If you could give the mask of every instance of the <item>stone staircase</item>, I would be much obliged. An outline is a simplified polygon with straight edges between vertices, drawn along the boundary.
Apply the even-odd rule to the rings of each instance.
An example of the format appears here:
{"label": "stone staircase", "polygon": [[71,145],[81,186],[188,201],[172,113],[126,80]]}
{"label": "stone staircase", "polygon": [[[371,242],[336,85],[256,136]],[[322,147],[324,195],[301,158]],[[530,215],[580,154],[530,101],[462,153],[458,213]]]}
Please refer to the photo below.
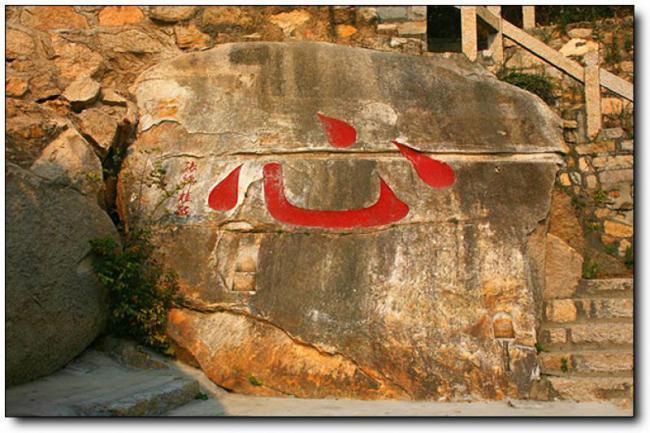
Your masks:
{"label": "stone staircase", "polygon": [[547,300],[544,304],[544,321],[541,326],[540,339],[543,346],[540,355],[542,382],[546,388],[546,399],[567,399],[577,401],[588,401],[609,400],[622,407],[632,407],[633,394],[633,279],[621,278],[619,279],[582,280],[572,298]]}

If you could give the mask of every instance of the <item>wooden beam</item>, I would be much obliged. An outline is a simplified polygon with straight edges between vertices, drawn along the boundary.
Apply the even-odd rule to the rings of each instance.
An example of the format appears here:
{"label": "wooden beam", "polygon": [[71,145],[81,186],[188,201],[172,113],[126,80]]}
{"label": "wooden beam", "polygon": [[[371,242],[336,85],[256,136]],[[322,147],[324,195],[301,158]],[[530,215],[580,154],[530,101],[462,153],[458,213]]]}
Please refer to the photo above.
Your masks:
{"label": "wooden beam", "polygon": [[501,6],[487,6],[489,7],[481,6],[476,7],[477,15],[486,23],[495,30],[500,31],[501,29]]}
{"label": "wooden beam", "polygon": [[[503,35],[529,51],[541,59],[566,73],[580,82],[584,84],[584,68],[578,63],[566,57],[537,39],[508,22],[500,19],[489,8],[497,8],[494,6],[487,7],[483,6],[478,6],[476,10],[477,15],[485,22],[496,30],[500,28]],[[634,96],[634,88],[633,84],[600,67],[599,72],[600,85],[626,99],[633,102]],[[456,7],[461,9],[461,14],[464,7]]]}
{"label": "wooden beam", "polygon": [[477,29],[477,23],[476,6],[461,6],[461,23],[462,49],[463,53],[467,56],[470,61],[476,61],[478,52]]}
{"label": "wooden beam", "polygon": [[507,37],[539,57],[581,82],[584,82],[584,68],[578,63],[566,57],[558,51],[555,50],[534,37],[505,20],[502,20],[502,33]]}
{"label": "wooden beam", "polygon": [[633,84],[614,74],[606,70],[601,68],[599,73],[600,81],[601,85],[609,90],[630,101],[630,102],[634,102],[634,88]]}
{"label": "wooden beam", "polygon": [[498,64],[502,64],[504,60],[504,55],[503,36],[501,28],[501,6],[488,6],[488,11],[492,13],[483,13],[482,7],[477,8],[477,12],[479,16],[482,19],[487,22],[486,18],[490,19],[497,16],[498,20],[494,20],[494,24],[487,23],[495,29],[495,33],[488,34],[488,47],[492,54],[493,61]]}
{"label": "wooden beam", "polygon": [[535,28],[536,23],[535,14],[535,6],[522,6],[523,24],[523,29],[527,30]]}
{"label": "wooden beam", "polygon": [[602,126],[601,101],[600,79],[599,68],[599,61],[598,50],[589,52],[584,55],[585,67],[584,71],[585,83],[584,87],[587,124],[587,134],[590,139],[594,139],[600,131]]}

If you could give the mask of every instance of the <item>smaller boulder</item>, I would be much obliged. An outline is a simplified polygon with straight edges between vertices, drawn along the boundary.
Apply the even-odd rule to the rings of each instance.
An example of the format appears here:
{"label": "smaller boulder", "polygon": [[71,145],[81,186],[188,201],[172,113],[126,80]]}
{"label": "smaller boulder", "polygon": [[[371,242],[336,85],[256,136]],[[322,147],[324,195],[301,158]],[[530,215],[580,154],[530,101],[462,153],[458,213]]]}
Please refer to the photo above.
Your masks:
{"label": "smaller boulder", "polygon": [[78,112],[87,107],[93,104],[99,95],[101,87],[99,83],[89,77],[83,76],[74,81],[64,90],[63,95],[71,104],[72,109]]}
{"label": "smaller boulder", "polygon": [[580,57],[586,54],[587,52],[596,51],[598,50],[598,43],[593,41],[588,41],[584,39],[574,38],[569,41],[561,47],[559,51],[565,56],[570,57]]}
{"label": "smaller boulder", "polygon": [[64,132],[44,149],[40,157],[33,164],[30,170],[42,177],[63,185],[68,185],[85,195],[91,197],[96,197],[99,203],[103,203],[103,192],[102,169],[101,163],[89,144],[75,129],[71,128]]}
{"label": "smaller boulder", "polygon": [[80,132],[94,144],[97,152],[101,158],[105,158],[116,139],[118,125],[116,120],[111,116],[96,108],[90,108],[80,113],[77,117],[79,124]]}
{"label": "smaller boulder", "polygon": [[16,385],[51,373],[64,366],[83,351],[104,329],[108,314],[107,292],[98,282],[90,263],[90,240],[107,236],[118,237],[115,227],[106,213],[73,189],[46,180],[7,162],[5,176],[6,196],[6,281],[5,301],[6,313],[6,361],[5,372],[7,385]]}
{"label": "smaller boulder", "polygon": [[200,31],[195,25],[192,24],[188,26],[179,25],[174,28],[174,32],[177,45],[181,48],[186,49],[204,49],[210,47],[210,36],[207,34]]}
{"label": "smaller boulder", "polygon": [[196,6],[153,6],[149,8],[149,17],[153,20],[160,21],[166,23],[173,23],[185,20],[189,18],[196,12]]}
{"label": "smaller boulder", "polygon": [[27,33],[12,29],[7,29],[6,36],[5,58],[8,60],[13,60],[22,56],[30,56],[33,52],[35,47],[32,39]]}
{"label": "smaller boulder", "polygon": [[574,295],[582,276],[583,257],[560,238],[552,234],[548,234],[546,242],[546,271],[544,299],[570,298]]}
{"label": "smaller boulder", "polygon": [[106,89],[102,89],[101,96],[102,103],[106,105],[115,106],[122,106],[126,107],[128,102],[126,98],[121,95],[114,89],[110,88]]}
{"label": "smaller boulder", "polygon": [[567,31],[567,35],[571,38],[577,38],[584,39],[591,38],[593,31],[593,29],[589,28],[575,28]]}
{"label": "smaller boulder", "polygon": [[99,14],[99,26],[121,26],[138,23],[145,17],[139,7],[135,6],[109,6],[104,8],[103,8]]}

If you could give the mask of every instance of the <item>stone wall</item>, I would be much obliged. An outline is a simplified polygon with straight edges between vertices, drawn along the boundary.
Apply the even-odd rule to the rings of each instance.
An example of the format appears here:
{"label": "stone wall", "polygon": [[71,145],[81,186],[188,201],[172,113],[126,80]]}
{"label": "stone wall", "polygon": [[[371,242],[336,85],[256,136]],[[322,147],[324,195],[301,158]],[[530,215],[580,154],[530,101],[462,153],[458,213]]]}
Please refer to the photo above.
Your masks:
{"label": "stone wall", "polygon": [[[584,102],[584,88],[582,84],[518,46],[511,43],[505,46],[505,70],[544,75],[553,85],[556,101],[552,108],[565,119],[565,140],[569,146],[564,165],[558,173],[557,189],[569,196],[583,227],[584,248],[581,252],[585,257],[585,277],[631,275],[633,255],[634,178],[633,173],[634,153],[633,104],[601,87],[603,130],[594,140],[587,138]],[[581,63],[585,54],[597,48],[599,52],[600,66],[629,81],[634,81],[634,19],[629,17],[571,24],[564,29],[554,26],[535,28],[532,33],[550,46]],[[500,66],[492,65],[484,57],[484,61],[495,73]]]}
{"label": "stone wall", "polygon": [[[24,167],[30,166],[45,146],[67,128],[75,127],[98,149],[101,157],[106,159],[110,148],[127,141],[137,119],[129,89],[136,76],[149,67],[185,52],[201,51],[226,42],[311,40],[413,54],[426,54],[426,6],[377,7],[350,7],[346,6],[302,7],[283,6],[247,7],[209,6],[205,7],[73,6],[31,7],[9,6],[6,10],[7,32],[6,68],[7,124],[7,159]],[[71,93],[66,91],[76,78],[87,77],[90,81],[72,86]],[[90,94],[78,96],[80,86]],[[102,88],[93,92],[94,81]],[[70,100],[87,96],[86,101]]]}
{"label": "stone wall", "polygon": [[205,50],[227,42],[272,41],[318,41],[419,55],[426,54],[426,8],[422,6],[374,7],[326,6],[302,7],[285,6],[251,7],[208,6],[203,7],[127,6],[8,6],[6,10],[6,92],[7,98],[6,159],[24,168],[30,168],[47,145],[68,129],[78,130],[103,162],[105,187],[99,193],[99,202],[110,210],[114,205],[115,177],[114,169],[133,136],[138,117],[129,88],[141,71],[183,53]]}

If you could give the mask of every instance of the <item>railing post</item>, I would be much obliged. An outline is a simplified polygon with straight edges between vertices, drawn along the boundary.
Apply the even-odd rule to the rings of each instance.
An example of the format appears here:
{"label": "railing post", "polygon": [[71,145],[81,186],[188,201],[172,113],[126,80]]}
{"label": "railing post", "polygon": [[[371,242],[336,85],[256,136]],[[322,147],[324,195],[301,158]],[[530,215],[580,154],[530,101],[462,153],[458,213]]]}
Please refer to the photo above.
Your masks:
{"label": "railing post", "polygon": [[585,101],[587,122],[587,134],[591,140],[596,137],[602,126],[601,99],[599,61],[599,55],[597,50],[588,52],[584,56],[585,65],[584,72]]}
{"label": "railing post", "polygon": [[536,23],[535,20],[535,6],[522,6],[523,24],[523,29],[527,30],[535,28]]}
{"label": "railing post", "polygon": [[478,52],[477,43],[477,23],[476,6],[461,6],[461,22],[462,44],[462,51],[467,56],[470,61],[476,61]]}
{"label": "railing post", "polygon": [[499,18],[499,27],[496,31],[496,33],[493,33],[488,36],[488,46],[492,54],[492,58],[496,64],[502,64],[504,59],[503,33],[501,27],[501,6],[488,6],[487,8],[489,12],[490,12]]}

